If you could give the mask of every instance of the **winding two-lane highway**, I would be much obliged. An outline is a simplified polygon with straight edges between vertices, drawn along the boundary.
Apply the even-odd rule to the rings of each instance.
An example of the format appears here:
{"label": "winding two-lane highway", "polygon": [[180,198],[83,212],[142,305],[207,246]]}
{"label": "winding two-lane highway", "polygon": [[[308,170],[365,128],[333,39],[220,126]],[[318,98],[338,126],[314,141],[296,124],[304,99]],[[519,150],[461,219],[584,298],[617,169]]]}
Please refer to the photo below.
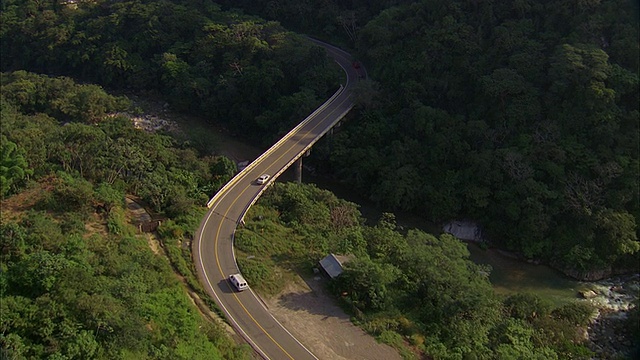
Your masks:
{"label": "winding two-lane highway", "polygon": [[[237,332],[265,359],[317,359],[312,353],[282,326],[270,313],[251,289],[243,292],[236,292],[227,280],[230,274],[239,273],[233,248],[233,237],[237,226],[250,206],[254,203],[268,185],[274,180],[351,110],[353,86],[358,78],[358,72],[365,69],[353,69],[350,54],[332,46],[312,40],[325,47],[330,55],[345,70],[346,82],[333,96],[299,125],[236,176],[215,195],[209,203],[209,209],[196,234],[193,244],[193,257],[199,278],[208,293],[213,297]],[[257,185],[255,181],[262,174],[272,174],[267,184]]]}

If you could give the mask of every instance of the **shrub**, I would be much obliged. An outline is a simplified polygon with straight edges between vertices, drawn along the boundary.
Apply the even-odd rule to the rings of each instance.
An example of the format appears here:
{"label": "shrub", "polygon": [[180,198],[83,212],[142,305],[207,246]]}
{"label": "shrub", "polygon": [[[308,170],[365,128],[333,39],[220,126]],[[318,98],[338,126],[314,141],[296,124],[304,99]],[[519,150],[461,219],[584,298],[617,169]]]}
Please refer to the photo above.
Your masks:
{"label": "shrub", "polygon": [[409,340],[411,344],[411,345],[420,347],[424,345],[425,339],[425,337],[419,334],[414,334],[409,337]]}
{"label": "shrub", "polygon": [[270,295],[278,294],[283,289],[284,283],[282,280],[282,273],[275,268],[272,262],[259,258],[238,258],[237,260],[240,270],[251,286],[264,292]]}
{"label": "shrub", "polygon": [[504,302],[504,306],[511,317],[524,320],[531,321],[536,318],[548,315],[551,307],[549,303],[537,295],[528,293],[517,293],[519,294],[512,295],[506,298]]}
{"label": "shrub", "polygon": [[133,236],[134,232],[131,226],[127,221],[124,209],[118,207],[114,207],[110,212],[107,219],[107,228],[110,233],[116,235],[120,235]]}
{"label": "shrub", "polygon": [[389,330],[385,330],[378,336],[378,340],[383,343],[387,344],[395,348],[398,348],[402,346],[403,342],[402,336],[396,332],[394,331]]}
{"label": "shrub", "polygon": [[75,212],[67,212],[62,215],[62,220],[60,224],[61,229],[64,234],[81,234],[85,232],[85,222],[86,214]]}
{"label": "shrub", "polygon": [[552,311],[552,315],[556,318],[565,320],[574,325],[587,325],[590,319],[594,312],[593,307],[589,304],[585,302],[573,302],[563,306]]}
{"label": "shrub", "polygon": [[185,230],[178,224],[172,220],[167,220],[162,223],[157,229],[158,233],[163,240],[163,243],[165,243],[164,240],[175,239],[181,240],[184,236]]}

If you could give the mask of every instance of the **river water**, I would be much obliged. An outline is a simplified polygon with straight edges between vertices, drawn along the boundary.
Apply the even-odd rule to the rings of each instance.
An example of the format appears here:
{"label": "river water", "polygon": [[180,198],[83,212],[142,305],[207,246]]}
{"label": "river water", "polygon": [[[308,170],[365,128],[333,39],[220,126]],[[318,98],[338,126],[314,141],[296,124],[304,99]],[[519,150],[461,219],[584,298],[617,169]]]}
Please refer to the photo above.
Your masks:
{"label": "river water", "polygon": [[[528,263],[506,255],[497,249],[483,249],[475,242],[467,242],[471,260],[479,264],[489,264],[492,268],[490,279],[496,294],[504,296],[520,292],[534,293],[557,307],[583,297],[579,293],[591,292],[593,296],[589,301],[598,308],[597,317],[588,328],[589,348],[597,355],[593,358],[633,358],[633,349],[637,347],[637,341],[627,336],[623,325],[630,305],[640,292],[640,275],[617,279],[600,281],[595,283],[584,283],[569,278],[558,271],[547,266]],[[372,225],[376,223],[383,211],[366,199],[359,196],[342,184],[326,178],[314,176],[306,167],[303,171],[303,182],[316,184],[320,188],[330,190],[338,197],[358,204],[367,224]],[[216,130],[215,135],[216,153],[226,156],[237,162],[252,161],[262,153],[261,149],[247,144],[221,130]],[[395,212],[396,221],[400,229],[416,228],[434,234],[442,233],[442,227],[425,221],[414,215]],[[277,180],[282,181],[294,181],[293,170],[289,169]]]}
{"label": "river water", "polygon": [[[474,242],[466,242],[469,250],[471,260],[478,264],[489,264],[492,268],[490,280],[497,294],[502,295],[507,295],[519,292],[527,292],[534,293],[550,301],[555,305],[561,305],[576,299],[578,292],[586,287],[584,283],[569,278],[560,272],[545,265],[532,264],[507,256],[496,249],[483,249]],[[302,181],[315,183],[319,187],[332,191],[339,197],[360,205],[360,209],[369,224],[375,224],[383,211],[374,206],[371,202],[356,195],[349,189],[340,183],[306,174]],[[403,229],[417,228],[426,232],[438,235],[442,232],[441,226],[426,221],[412,214],[395,212],[397,224]]]}
{"label": "river water", "polygon": [[586,286],[582,283],[568,278],[556,270],[544,265],[530,264],[507,256],[494,249],[483,250],[476,243],[468,243],[472,261],[481,264],[490,264],[493,269],[490,276],[490,280],[496,293],[505,295],[516,292],[526,292],[535,293],[557,305],[563,304],[576,298],[579,291]]}

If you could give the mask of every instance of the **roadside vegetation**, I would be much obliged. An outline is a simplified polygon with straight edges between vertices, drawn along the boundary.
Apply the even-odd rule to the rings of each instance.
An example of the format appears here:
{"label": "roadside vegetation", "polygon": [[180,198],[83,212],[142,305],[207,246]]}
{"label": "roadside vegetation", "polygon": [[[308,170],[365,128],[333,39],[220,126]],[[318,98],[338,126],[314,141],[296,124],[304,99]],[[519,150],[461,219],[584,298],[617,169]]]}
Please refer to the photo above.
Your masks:
{"label": "roadside vegetation", "polygon": [[581,334],[594,311],[589,304],[576,301],[556,308],[537,295],[524,293],[501,297],[495,294],[488,279],[491,269],[471,262],[466,244],[447,234],[436,236],[417,230],[400,231],[396,226],[394,216],[387,213],[373,226],[363,224],[357,205],[338,199],[331,193],[311,185],[288,183],[275,183],[248,213],[245,226],[236,233],[237,258],[243,274],[255,290],[267,295],[278,294],[296,273],[306,277],[313,276],[312,268],[319,268],[318,261],[329,253],[352,255],[353,259],[347,262],[345,272],[329,283],[331,290],[358,324],[381,341],[398,348],[405,358],[459,359],[464,358],[491,359],[588,359],[592,354],[586,346],[586,340]]}
{"label": "roadside vegetation", "polygon": [[[214,308],[195,277],[189,244],[204,212],[204,204],[237,170],[233,162],[212,152],[210,143],[180,141],[165,134],[150,134],[133,128],[129,113],[138,113],[126,97],[109,95],[104,89],[119,93],[137,93],[164,99],[172,110],[199,115],[208,122],[267,146],[336,90],[340,73],[321,49],[276,23],[220,9],[215,3],[186,1],[81,1],[75,2],[11,0],[2,2],[0,37],[1,78],[0,189],[2,198],[0,291],[1,301],[0,350],[2,359],[147,359],[185,359],[248,358],[253,353],[245,346],[237,346],[220,327],[203,321],[171,270],[177,272],[191,290]],[[129,224],[124,203],[125,195],[133,196],[163,221],[157,232],[169,261],[153,254],[146,243]]]}
{"label": "roadside vegetation", "polygon": [[163,97],[174,110],[194,114],[262,146],[269,146],[283,133],[287,132],[335,91],[342,74],[334,63],[328,60],[325,51],[301,36],[285,30],[276,22],[270,22],[236,12],[223,11],[213,1],[169,0],[83,1],[72,2],[21,0],[3,1],[0,28],[2,71],[25,70],[41,74],[70,76],[82,82],[99,84],[105,88],[138,92],[149,92]]}
{"label": "roadside vegetation", "polygon": [[[108,115],[128,108],[126,98],[110,96],[96,85],[81,85],[68,78],[55,78],[19,71],[0,75],[1,82],[2,208],[0,227],[0,354],[4,359],[248,359],[251,353],[247,346],[238,346],[219,324],[205,321],[187,295],[171,265],[184,275],[192,289],[205,297],[193,274],[188,250],[183,252],[181,242],[190,238],[203,214],[203,205],[215,189],[211,186],[224,183],[235,172],[216,172],[225,159],[213,156],[199,157],[195,150],[182,147],[167,136],[146,133],[134,128],[130,118]],[[146,240],[130,222],[125,206],[125,194],[135,194],[153,211],[168,219],[159,229],[171,260],[153,253]]]}
{"label": "roadside vegetation", "polygon": [[287,281],[293,279],[296,274],[310,275],[318,260],[332,251],[340,253],[358,253],[363,250],[364,242],[357,205],[337,198],[330,191],[319,189],[313,185],[299,186],[292,184],[275,183],[250,211],[245,218],[246,224],[236,232],[235,239],[238,263],[242,272],[251,282],[252,286],[261,292],[270,295],[275,295],[282,291]]}

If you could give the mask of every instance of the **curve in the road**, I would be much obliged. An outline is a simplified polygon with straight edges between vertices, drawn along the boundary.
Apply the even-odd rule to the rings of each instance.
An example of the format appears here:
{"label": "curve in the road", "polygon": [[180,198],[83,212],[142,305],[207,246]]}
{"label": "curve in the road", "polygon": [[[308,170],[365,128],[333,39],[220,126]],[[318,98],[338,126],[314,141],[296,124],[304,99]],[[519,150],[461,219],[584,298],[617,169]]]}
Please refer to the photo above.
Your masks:
{"label": "curve in the road", "polygon": [[[264,359],[318,359],[272,316],[260,298],[250,289],[243,292],[236,292],[226,278],[231,274],[239,272],[233,247],[234,236],[237,225],[243,222],[243,218],[246,213],[268,186],[352,109],[353,103],[351,99],[354,83],[359,77],[359,73],[366,75],[363,68],[356,69],[352,66],[351,55],[334,46],[312,39],[310,40],[324,47],[330,55],[345,71],[346,81],[335,94],[281,139],[220,189],[208,203],[209,210],[201,223],[193,243],[193,257],[199,278],[206,290],[220,307],[234,328],[254,349]],[[259,175],[265,174],[273,174],[266,184],[258,185],[254,181]]]}

